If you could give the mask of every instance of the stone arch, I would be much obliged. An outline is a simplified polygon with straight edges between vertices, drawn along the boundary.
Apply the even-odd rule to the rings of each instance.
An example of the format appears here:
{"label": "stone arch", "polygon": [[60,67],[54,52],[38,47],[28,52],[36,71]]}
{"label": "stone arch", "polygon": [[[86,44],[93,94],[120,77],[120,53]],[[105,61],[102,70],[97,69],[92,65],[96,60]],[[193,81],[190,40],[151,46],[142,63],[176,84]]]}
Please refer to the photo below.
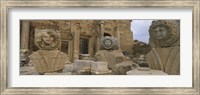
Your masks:
{"label": "stone arch", "polygon": [[104,37],[109,36],[111,37],[111,34],[107,33],[104,33]]}

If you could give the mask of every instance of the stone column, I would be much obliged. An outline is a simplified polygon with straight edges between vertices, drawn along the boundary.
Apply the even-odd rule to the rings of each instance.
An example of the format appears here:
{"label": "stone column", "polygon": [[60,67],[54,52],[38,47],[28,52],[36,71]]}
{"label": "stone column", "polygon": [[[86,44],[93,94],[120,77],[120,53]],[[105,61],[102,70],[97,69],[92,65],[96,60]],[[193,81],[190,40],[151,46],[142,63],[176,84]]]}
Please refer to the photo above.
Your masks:
{"label": "stone column", "polygon": [[68,53],[69,57],[71,62],[73,62],[73,55],[72,57],[73,53],[73,45],[72,47],[73,43],[72,45],[72,40],[69,40]]}
{"label": "stone column", "polygon": [[25,20],[23,21],[22,22],[22,27],[20,28],[22,28],[20,36],[20,49],[23,50],[28,51],[29,49],[28,45],[29,47],[29,35],[30,25],[30,21],[26,20]]}
{"label": "stone column", "polygon": [[[96,44],[95,42],[96,48],[96,53],[100,48],[99,49],[100,44],[100,40],[101,36],[100,38],[98,34],[96,36]],[[97,31],[96,33],[98,33]]]}
{"label": "stone column", "polygon": [[100,27],[101,31],[100,29],[101,33],[101,39],[103,37],[104,33],[104,21],[101,20],[100,23]]}
{"label": "stone column", "polygon": [[90,56],[92,56],[93,58],[94,54],[94,48],[95,40],[95,36],[91,36],[93,37],[89,38],[89,47],[88,48]]}
{"label": "stone column", "polygon": [[20,34],[20,66],[25,66],[23,65],[28,63],[29,49],[29,36],[30,22],[26,20],[20,22],[22,23]]}
{"label": "stone column", "polygon": [[99,25],[100,23],[100,37],[98,34],[97,41],[97,51],[100,50],[100,45],[101,41],[100,43],[101,39],[102,37],[103,39],[104,31],[104,21],[100,20]]}
{"label": "stone column", "polygon": [[119,47],[118,51],[119,50],[121,50],[120,39],[120,27],[119,29],[120,25],[120,21],[117,21],[117,31],[115,31],[115,35],[118,41]]}
{"label": "stone column", "polygon": [[74,40],[74,61],[79,60],[79,47],[80,37],[80,33],[81,29],[80,25],[77,24],[73,24],[75,25],[73,31],[74,29],[74,38],[73,36]]}

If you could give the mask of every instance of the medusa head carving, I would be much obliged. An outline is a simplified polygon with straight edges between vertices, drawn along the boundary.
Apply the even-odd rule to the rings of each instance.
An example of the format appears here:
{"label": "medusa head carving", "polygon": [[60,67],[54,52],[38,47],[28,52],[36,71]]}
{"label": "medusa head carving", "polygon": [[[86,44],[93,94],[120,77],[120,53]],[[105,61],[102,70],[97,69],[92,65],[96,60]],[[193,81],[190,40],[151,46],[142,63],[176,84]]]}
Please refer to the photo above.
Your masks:
{"label": "medusa head carving", "polygon": [[150,37],[149,42],[152,48],[153,47],[167,47],[176,46],[180,46],[180,22],[176,20],[156,20],[158,21],[153,21],[149,29],[149,31]]}

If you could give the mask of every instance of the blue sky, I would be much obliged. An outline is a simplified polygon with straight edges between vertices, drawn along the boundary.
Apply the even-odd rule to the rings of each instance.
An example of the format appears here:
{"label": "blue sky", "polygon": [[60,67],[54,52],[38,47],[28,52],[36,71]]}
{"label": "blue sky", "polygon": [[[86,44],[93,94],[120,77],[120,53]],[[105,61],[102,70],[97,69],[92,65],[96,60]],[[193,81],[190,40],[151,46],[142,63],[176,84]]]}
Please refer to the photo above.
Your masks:
{"label": "blue sky", "polygon": [[148,43],[149,41],[149,32],[148,31],[152,21],[154,20],[132,20],[131,25],[131,30],[133,33],[133,37],[136,41],[136,39],[143,42]]}

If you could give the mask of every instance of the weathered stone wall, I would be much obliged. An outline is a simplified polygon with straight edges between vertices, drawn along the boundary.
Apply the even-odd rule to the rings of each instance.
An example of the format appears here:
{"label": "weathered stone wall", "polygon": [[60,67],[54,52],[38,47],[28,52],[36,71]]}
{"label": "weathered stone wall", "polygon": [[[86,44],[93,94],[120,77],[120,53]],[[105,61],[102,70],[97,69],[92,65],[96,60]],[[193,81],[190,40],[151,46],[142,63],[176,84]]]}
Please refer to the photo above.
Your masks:
{"label": "weathered stone wall", "polygon": [[116,28],[117,26],[117,25],[116,21],[112,20],[104,20],[104,26],[103,24],[104,30],[103,32],[106,33],[110,34],[110,35],[115,37],[115,32],[117,32]]}
{"label": "weathered stone wall", "polygon": [[104,33],[108,33],[113,37],[119,38],[118,39],[120,45],[120,49],[123,51],[132,52],[131,49],[133,42],[133,37],[132,33],[130,29],[131,20],[34,20],[30,21],[30,31],[29,46],[31,51],[35,51],[39,49],[35,46],[33,41],[34,37],[34,32],[36,28],[39,29],[55,29],[61,32],[61,40],[64,41],[68,41],[69,43],[68,42],[69,47],[68,48],[68,52],[69,56],[71,59],[74,58],[74,55],[75,53],[78,59],[79,51],[79,42],[80,38],[84,38],[89,39],[89,47],[88,51],[91,56],[95,56],[94,55],[99,49],[98,50],[100,40],[102,36],[103,38]]}
{"label": "weathered stone wall", "polygon": [[119,26],[120,38],[120,42],[121,50],[124,51],[125,51],[131,54],[132,52],[133,38],[133,33],[132,33],[130,28],[131,24],[131,20],[123,20],[119,21]]}

